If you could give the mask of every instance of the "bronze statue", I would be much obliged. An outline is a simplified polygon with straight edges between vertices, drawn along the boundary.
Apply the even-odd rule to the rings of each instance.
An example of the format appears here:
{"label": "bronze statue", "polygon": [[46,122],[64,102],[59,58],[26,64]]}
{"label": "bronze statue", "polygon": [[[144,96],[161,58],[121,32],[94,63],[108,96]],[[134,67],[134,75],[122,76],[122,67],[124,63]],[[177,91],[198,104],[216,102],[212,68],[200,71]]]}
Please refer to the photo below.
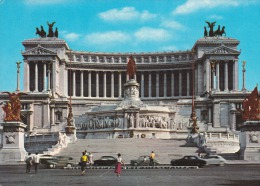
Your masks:
{"label": "bronze statue", "polygon": [[36,27],[36,35],[38,35],[42,38],[46,37],[46,32],[44,31],[43,26],[41,26],[41,30],[40,31],[38,27]]}
{"label": "bronze statue", "polygon": [[41,26],[41,32],[40,30],[41,34],[41,37],[46,37],[46,33],[42,25]]}
{"label": "bronze statue", "polygon": [[47,23],[49,27],[49,31],[47,37],[53,37],[54,35],[53,31],[53,27],[56,22],[52,22],[51,25],[48,21]]}
{"label": "bronze statue", "polygon": [[225,26],[223,26],[220,32],[220,36],[222,36],[224,33],[226,37]]}
{"label": "bronze statue", "polygon": [[58,28],[56,27],[54,34],[55,37],[58,38]]}
{"label": "bronze statue", "polygon": [[213,28],[214,28],[216,22],[210,22],[206,21],[206,24],[207,22],[209,29],[210,27],[209,36],[209,37],[213,37],[214,36],[214,32]]}
{"label": "bronze statue", "polygon": [[127,74],[129,75],[129,79],[134,79],[134,75],[136,74],[136,64],[132,56],[131,55],[127,64]]}
{"label": "bronze statue", "polygon": [[209,28],[210,28],[209,34],[207,35],[207,31],[205,25],[204,28],[204,37],[210,36],[208,37],[221,36],[222,36],[224,33],[226,37],[225,26],[222,27],[222,29],[220,29],[220,25],[218,25],[218,29],[214,31],[214,27],[216,22],[210,22],[206,21],[206,24],[207,22]]}
{"label": "bronze statue", "polygon": [[22,107],[20,100],[20,96],[23,95],[28,95],[25,93],[18,93],[2,92],[3,93],[7,93],[9,96],[9,102],[7,102],[7,104],[2,107],[6,115],[5,116],[4,121],[21,121],[20,115],[21,111],[21,105]]}
{"label": "bronze statue", "polygon": [[221,33],[220,26],[221,25],[218,25],[218,29],[215,31],[214,32],[214,36],[220,36],[220,31]]}
{"label": "bronze statue", "polygon": [[206,26],[204,26],[204,37],[208,37],[208,32],[206,28]]}
{"label": "bronze statue", "polygon": [[242,106],[243,110],[239,109],[240,112],[242,116],[242,120],[245,121],[249,120],[250,121],[260,120],[260,104],[258,96],[258,93],[257,86],[248,97],[249,98],[244,99],[242,103]]}

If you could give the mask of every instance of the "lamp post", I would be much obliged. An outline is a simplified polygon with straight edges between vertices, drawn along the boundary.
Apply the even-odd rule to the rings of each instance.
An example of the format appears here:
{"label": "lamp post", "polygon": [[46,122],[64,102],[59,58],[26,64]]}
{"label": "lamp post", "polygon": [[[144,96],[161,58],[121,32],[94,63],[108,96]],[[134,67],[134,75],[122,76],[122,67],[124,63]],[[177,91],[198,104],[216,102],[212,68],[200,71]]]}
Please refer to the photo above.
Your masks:
{"label": "lamp post", "polygon": [[67,120],[67,126],[65,128],[66,134],[69,135],[74,134],[74,141],[76,138],[75,129],[76,129],[74,125],[74,122],[72,108],[72,100],[71,102],[72,98],[71,99],[72,91],[72,75],[71,60],[71,49],[70,51],[70,56],[69,54],[70,64],[70,93],[69,104],[69,108],[68,117],[66,118]]}
{"label": "lamp post", "polygon": [[16,62],[17,66],[17,87],[16,91],[19,92],[20,90],[20,66],[21,62]]}
{"label": "lamp post", "polygon": [[195,97],[194,93],[195,95],[194,88],[194,69],[195,71],[194,67],[195,69],[194,64],[196,62],[192,62],[192,110],[190,118],[191,123],[192,121],[192,126],[191,133],[194,134],[198,133],[197,119],[196,115],[195,106],[195,102],[194,97]]}
{"label": "lamp post", "polygon": [[242,70],[243,76],[242,85],[242,89],[243,91],[246,90],[245,85],[245,76],[246,68],[245,70],[246,61],[243,61],[242,64],[243,69]]}

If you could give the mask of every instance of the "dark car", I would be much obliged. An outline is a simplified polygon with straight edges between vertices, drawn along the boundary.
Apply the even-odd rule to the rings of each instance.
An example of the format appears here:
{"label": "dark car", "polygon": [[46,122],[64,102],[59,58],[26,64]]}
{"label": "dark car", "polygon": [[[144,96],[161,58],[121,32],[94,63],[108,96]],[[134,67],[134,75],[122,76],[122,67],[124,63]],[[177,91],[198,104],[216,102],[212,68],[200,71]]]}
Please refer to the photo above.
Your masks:
{"label": "dark car", "polygon": [[195,166],[202,167],[208,164],[207,163],[205,160],[204,160],[196,156],[184,156],[183,158],[175,160],[172,160],[171,163],[172,166]]}
{"label": "dark car", "polygon": [[94,166],[112,166],[116,165],[117,161],[117,159],[115,157],[111,156],[103,156],[98,159],[94,161]]}
{"label": "dark car", "polygon": [[[130,160],[130,164],[133,166],[148,166],[150,162],[149,157],[150,156],[140,156],[139,158],[134,160]],[[154,160],[154,165],[158,165],[159,163],[159,161],[158,160]]]}
{"label": "dark car", "polygon": [[49,168],[66,167],[70,167],[75,166],[77,165],[75,161],[72,157],[66,156],[51,156],[53,157],[45,158],[44,158],[40,160],[41,164],[47,165],[45,166]]}

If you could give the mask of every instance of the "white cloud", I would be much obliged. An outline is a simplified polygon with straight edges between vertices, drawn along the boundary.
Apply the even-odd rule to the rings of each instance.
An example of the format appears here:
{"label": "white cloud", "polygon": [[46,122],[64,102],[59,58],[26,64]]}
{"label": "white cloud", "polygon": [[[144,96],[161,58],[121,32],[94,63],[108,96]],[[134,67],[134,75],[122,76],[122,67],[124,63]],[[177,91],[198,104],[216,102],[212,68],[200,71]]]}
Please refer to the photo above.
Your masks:
{"label": "white cloud", "polygon": [[140,41],[165,41],[171,38],[171,36],[167,30],[163,29],[157,29],[146,27],[144,27],[140,29],[134,34],[136,38]]}
{"label": "white cloud", "polygon": [[65,35],[64,33],[64,38],[69,41],[74,41],[79,40],[77,39],[81,36],[79,34],[73,33],[66,33]]}
{"label": "white cloud", "polygon": [[163,20],[161,24],[162,28],[163,27],[179,30],[179,29],[183,29],[185,27],[183,25],[178,22],[174,21],[167,20]]}
{"label": "white cloud", "polygon": [[219,20],[223,19],[223,17],[218,15],[212,15],[208,17],[211,19]]}
{"label": "white cloud", "polygon": [[134,7],[125,7],[121,9],[111,9],[107,11],[100,13],[99,12],[99,17],[104,20],[107,21],[126,21],[139,19],[144,21],[147,20],[151,19],[157,16],[155,15],[157,14],[152,14],[145,10],[146,11],[141,12],[137,11]]}
{"label": "white cloud", "polygon": [[[218,7],[225,7],[234,6],[232,7],[238,6],[242,4],[247,4],[249,3],[243,0],[187,0],[185,3],[177,7],[173,12],[173,14],[188,14],[194,12],[195,12],[201,9],[210,9]],[[251,2],[253,2],[252,0]]]}
{"label": "white cloud", "polygon": [[177,51],[177,47],[173,45],[168,45],[170,46],[165,46],[161,47],[162,52],[163,51],[168,51],[166,52],[171,51]]}
{"label": "white cloud", "polygon": [[93,33],[86,36],[85,37],[86,42],[92,44],[103,45],[108,44],[119,43],[123,43],[127,42],[130,38],[129,35],[120,31],[110,31],[108,32],[103,32]]}

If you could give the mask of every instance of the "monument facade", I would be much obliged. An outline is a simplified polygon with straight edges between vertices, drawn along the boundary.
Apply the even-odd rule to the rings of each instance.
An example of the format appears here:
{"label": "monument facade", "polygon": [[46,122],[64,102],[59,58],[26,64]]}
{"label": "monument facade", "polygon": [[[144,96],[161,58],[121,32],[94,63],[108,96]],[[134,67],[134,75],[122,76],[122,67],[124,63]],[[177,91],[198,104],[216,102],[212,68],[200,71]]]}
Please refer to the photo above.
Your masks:
{"label": "monument facade", "polygon": [[[130,137],[137,138],[178,138],[183,139],[187,137],[193,102],[197,120],[196,122],[200,133],[205,135],[210,142],[209,136],[218,136],[216,142],[223,141],[222,136],[233,135],[235,146],[238,146],[238,128],[242,123],[242,116],[238,109],[242,107],[242,101],[250,92],[244,89],[240,91],[238,87],[239,79],[239,72],[238,63],[240,52],[238,48],[239,43],[237,39],[223,36],[224,28],[221,33],[214,33],[210,29],[210,36],[205,28],[204,37],[198,39],[192,47],[186,51],[143,53],[117,53],[77,51],[71,49],[65,40],[57,38],[54,32],[51,38],[42,32],[39,38],[26,39],[22,43],[25,48],[22,52],[24,68],[24,91],[28,94],[21,99],[22,106],[21,119],[27,126],[26,131],[28,135],[57,133],[58,132],[66,132],[69,112],[69,105],[73,111],[73,120],[78,138],[126,138]],[[5,101],[8,97],[1,93],[0,100]],[[129,61],[134,65],[128,66]],[[194,90],[194,100],[192,99]],[[130,75],[127,71],[131,71]]]}

